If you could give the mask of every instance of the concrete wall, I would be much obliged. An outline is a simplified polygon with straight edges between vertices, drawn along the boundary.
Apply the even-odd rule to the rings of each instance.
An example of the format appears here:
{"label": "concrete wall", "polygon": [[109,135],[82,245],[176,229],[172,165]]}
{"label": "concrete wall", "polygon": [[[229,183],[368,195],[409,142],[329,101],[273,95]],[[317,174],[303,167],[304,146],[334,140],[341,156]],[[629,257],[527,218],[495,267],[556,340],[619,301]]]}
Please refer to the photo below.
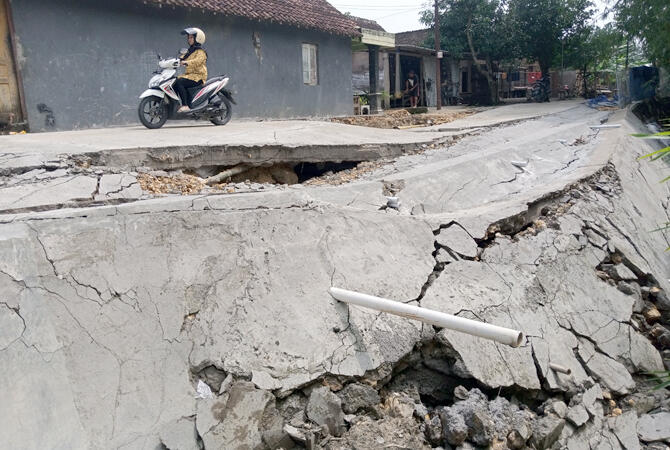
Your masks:
{"label": "concrete wall", "polygon": [[[208,66],[210,77],[225,73],[231,76],[231,86],[238,104],[234,109],[234,117],[261,118],[281,118],[342,115],[350,114],[352,99],[351,74],[352,62],[350,38],[268,24],[264,24],[197,11],[187,11],[143,6],[141,1],[119,0],[104,3],[91,0],[10,0],[20,51],[19,60],[22,70],[31,131],[45,130],[45,113],[38,113],[37,104],[44,104],[53,111],[56,129],[70,129],[138,123],[137,114],[138,96],[146,87],[152,72],[156,67],[156,52],[172,57],[187,44],[179,31],[188,25],[201,27],[207,35]],[[309,86],[302,84],[302,42],[318,44],[319,86]],[[260,49],[254,46],[252,36],[255,31],[260,34]]]}

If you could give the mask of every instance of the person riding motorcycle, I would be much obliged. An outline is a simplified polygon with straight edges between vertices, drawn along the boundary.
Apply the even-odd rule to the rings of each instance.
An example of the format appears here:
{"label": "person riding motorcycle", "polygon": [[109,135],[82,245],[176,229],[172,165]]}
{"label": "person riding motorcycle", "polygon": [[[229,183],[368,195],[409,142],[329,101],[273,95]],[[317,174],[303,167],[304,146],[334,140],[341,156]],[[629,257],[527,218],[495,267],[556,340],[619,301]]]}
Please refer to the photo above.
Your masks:
{"label": "person riding motorcycle", "polygon": [[179,113],[190,112],[188,89],[199,86],[206,82],[208,73],[206,64],[208,55],[202,46],[205,42],[206,38],[205,34],[200,28],[190,27],[181,31],[181,35],[187,35],[189,47],[187,52],[180,57],[180,64],[186,67],[185,73],[178,78],[174,85],[175,89],[182,100],[182,105],[178,111]]}

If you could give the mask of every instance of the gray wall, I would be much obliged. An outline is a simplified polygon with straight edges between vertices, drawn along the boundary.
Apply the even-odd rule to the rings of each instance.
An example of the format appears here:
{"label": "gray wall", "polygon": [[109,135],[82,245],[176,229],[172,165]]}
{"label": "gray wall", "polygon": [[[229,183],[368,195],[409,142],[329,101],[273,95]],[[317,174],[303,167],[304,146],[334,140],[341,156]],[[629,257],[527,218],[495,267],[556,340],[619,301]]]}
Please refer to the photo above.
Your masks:
{"label": "gray wall", "polygon": [[[249,21],[201,12],[142,6],[141,0],[116,0],[103,3],[91,0],[10,0],[19,44],[18,62],[21,66],[31,131],[45,130],[45,114],[38,113],[37,104],[43,103],[53,110],[57,129],[73,129],[138,123],[136,110],[139,94],[145,90],[152,71],[157,69],[156,51],[171,57],[187,44],[179,31],[187,26],[198,26],[207,33],[208,68],[210,77],[222,74],[231,76],[231,88],[238,103],[234,110],[234,117],[259,118],[284,118],[347,115],[352,109],[352,62],[350,38],[323,33]],[[302,81],[302,59],[301,46],[302,42],[318,44],[319,86],[305,86]],[[260,34],[260,52],[254,47],[252,35],[255,31]]]}

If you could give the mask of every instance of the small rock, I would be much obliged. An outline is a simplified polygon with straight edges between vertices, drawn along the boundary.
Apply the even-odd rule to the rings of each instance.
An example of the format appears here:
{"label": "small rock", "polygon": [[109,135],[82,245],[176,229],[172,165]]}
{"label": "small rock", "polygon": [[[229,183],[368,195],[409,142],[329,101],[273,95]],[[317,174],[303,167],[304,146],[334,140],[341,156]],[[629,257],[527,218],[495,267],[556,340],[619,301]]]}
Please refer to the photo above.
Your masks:
{"label": "small rock", "polygon": [[551,415],[547,415],[537,420],[533,424],[533,434],[531,437],[531,442],[535,447],[536,449],[541,450],[549,448],[558,440],[565,425],[565,420]]}
{"label": "small rock", "polygon": [[462,415],[453,410],[453,408],[446,407],[439,410],[439,416],[442,424],[443,436],[444,440],[449,444],[455,446],[461,445],[466,439],[468,435],[468,428]]}
{"label": "small rock", "polygon": [[488,411],[483,408],[473,408],[468,411],[465,416],[465,420],[468,427],[468,439],[475,444],[479,446],[486,446],[490,445],[494,436],[495,429],[495,425]]}
{"label": "small rock", "polygon": [[460,385],[454,389],[454,393],[453,394],[455,399],[460,400],[464,400],[468,398],[469,394],[466,388]]}
{"label": "small rock", "polygon": [[662,349],[670,349],[670,330],[659,324],[655,324],[650,331],[650,334],[661,348]]}
{"label": "small rock", "polygon": [[612,400],[612,396],[610,392],[608,391],[602,391],[602,398],[609,401],[610,400]]}
{"label": "small rock", "polygon": [[646,442],[665,441],[670,440],[670,412],[661,412],[653,415],[646,414],[639,418],[637,430],[637,434],[642,441]]}
{"label": "small rock", "polygon": [[553,402],[551,405],[551,410],[560,418],[565,418],[567,413],[567,405],[562,401],[556,401],[558,402]]}
{"label": "small rock", "polygon": [[509,448],[514,449],[523,449],[526,445],[526,441],[517,430],[512,430],[507,436],[507,444]]}
{"label": "small rock", "polygon": [[615,417],[622,415],[622,411],[623,412],[620,408],[617,407],[612,410],[611,415]]}
{"label": "small rock", "polygon": [[569,409],[566,416],[567,420],[573,424],[577,427],[580,427],[586,423],[589,419],[589,414],[586,409],[583,405],[579,404],[570,408]]}
{"label": "small rock", "polygon": [[661,314],[657,308],[655,306],[651,305],[647,305],[647,307],[643,310],[643,314],[648,323],[652,323],[656,322],[661,318]]}
{"label": "small rock", "polygon": [[326,427],[329,433],[335,436],[340,436],[343,430],[344,420],[344,415],[341,405],[341,400],[326,387],[320,387],[312,390],[306,409],[307,417],[317,424]]}
{"label": "small rock", "polygon": [[627,295],[634,296],[640,296],[640,294],[638,290],[636,290],[632,284],[624,281],[619,281],[617,284],[617,289]]}
{"label": "small rock", "polygon": [[384,402],[384,408],[389,412],[392,417],[397,417],[410,418],[414,415],[415,405],[414,400],[406,395],[394,392],[387,396]]}
{"label": "small rock", "polygon": [[350,414],[356,413],[359,409],[368,409],[375,405],[379,404],[381,400],[376,390],[368,385],[357,383],[352,383],[345,386],[337,395],[341,399],[344,412]]}
{"label": "small rock", "polygon": [[440,416],[436,415],[425,421],[426,429],[426,437],[428,441],[431,445],[435,446],[439,445],[442,441],[443,430],[441,421]]}
{"label": "small rock", "polygon": [[232,374],[228,374],[225,379],[221,383],[219,391],[219,395],[221,395],[225,393],[229,390],[232,385],[234,380]]}

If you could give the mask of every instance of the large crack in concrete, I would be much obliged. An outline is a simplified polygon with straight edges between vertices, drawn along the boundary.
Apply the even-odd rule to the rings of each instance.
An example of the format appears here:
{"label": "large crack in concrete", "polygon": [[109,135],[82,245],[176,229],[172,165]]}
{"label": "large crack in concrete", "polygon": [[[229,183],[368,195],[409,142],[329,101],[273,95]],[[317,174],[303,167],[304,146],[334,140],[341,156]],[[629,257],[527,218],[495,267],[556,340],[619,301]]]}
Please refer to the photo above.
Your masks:
{"label": "large crack in concrete", "polygon": [[[40,402],[60,408],[57,417],[41,419],[42,434],[33,437],[34,448],[58,444],[70,448],[330,448],[376,448],[389,444],[410,449],[465,444],[575,448],[600,438],[613,446],[637,440],[637,417],[653,417],[668,405],[667,397],[649,392],[642,373],[664,366],[658,351],[665,348],[656,325],[668,326],[666,260],[650,248],[667,243],[667,236],[639,234],[654,217],[655,193],[645,202],[627,185],[628,165],[619,162],[528,203],[522,211],[472,227],[473,219],[457,217],[430,225],[422,214],[360,209],[328,203],[312,191],[230,196],[209,196],[81,210],[15,215],[0,225],[0,253],[12,256],[0,264],[0,356],[3,384],[24,377],[7,402],[17,406],[12,416],[0,416],[16,436],[30,436],[27,415],[39,403],[32,392],[46,392]],[[527,339],[518,349],[335,302],[325,292],[331,284],[525,331]],[[552,369],[550,363],[570,369],[570,376]],[[454,187],[456,192],[467,193],[467,182]],[[413,178],[408,179],[401,195],[413,188]],[[195,392],[202,380],[212,392],[201,391]],[[16,442],[13,437],[0,434],[0,442]],[[36,349],[35,360],[25,349]]]}

